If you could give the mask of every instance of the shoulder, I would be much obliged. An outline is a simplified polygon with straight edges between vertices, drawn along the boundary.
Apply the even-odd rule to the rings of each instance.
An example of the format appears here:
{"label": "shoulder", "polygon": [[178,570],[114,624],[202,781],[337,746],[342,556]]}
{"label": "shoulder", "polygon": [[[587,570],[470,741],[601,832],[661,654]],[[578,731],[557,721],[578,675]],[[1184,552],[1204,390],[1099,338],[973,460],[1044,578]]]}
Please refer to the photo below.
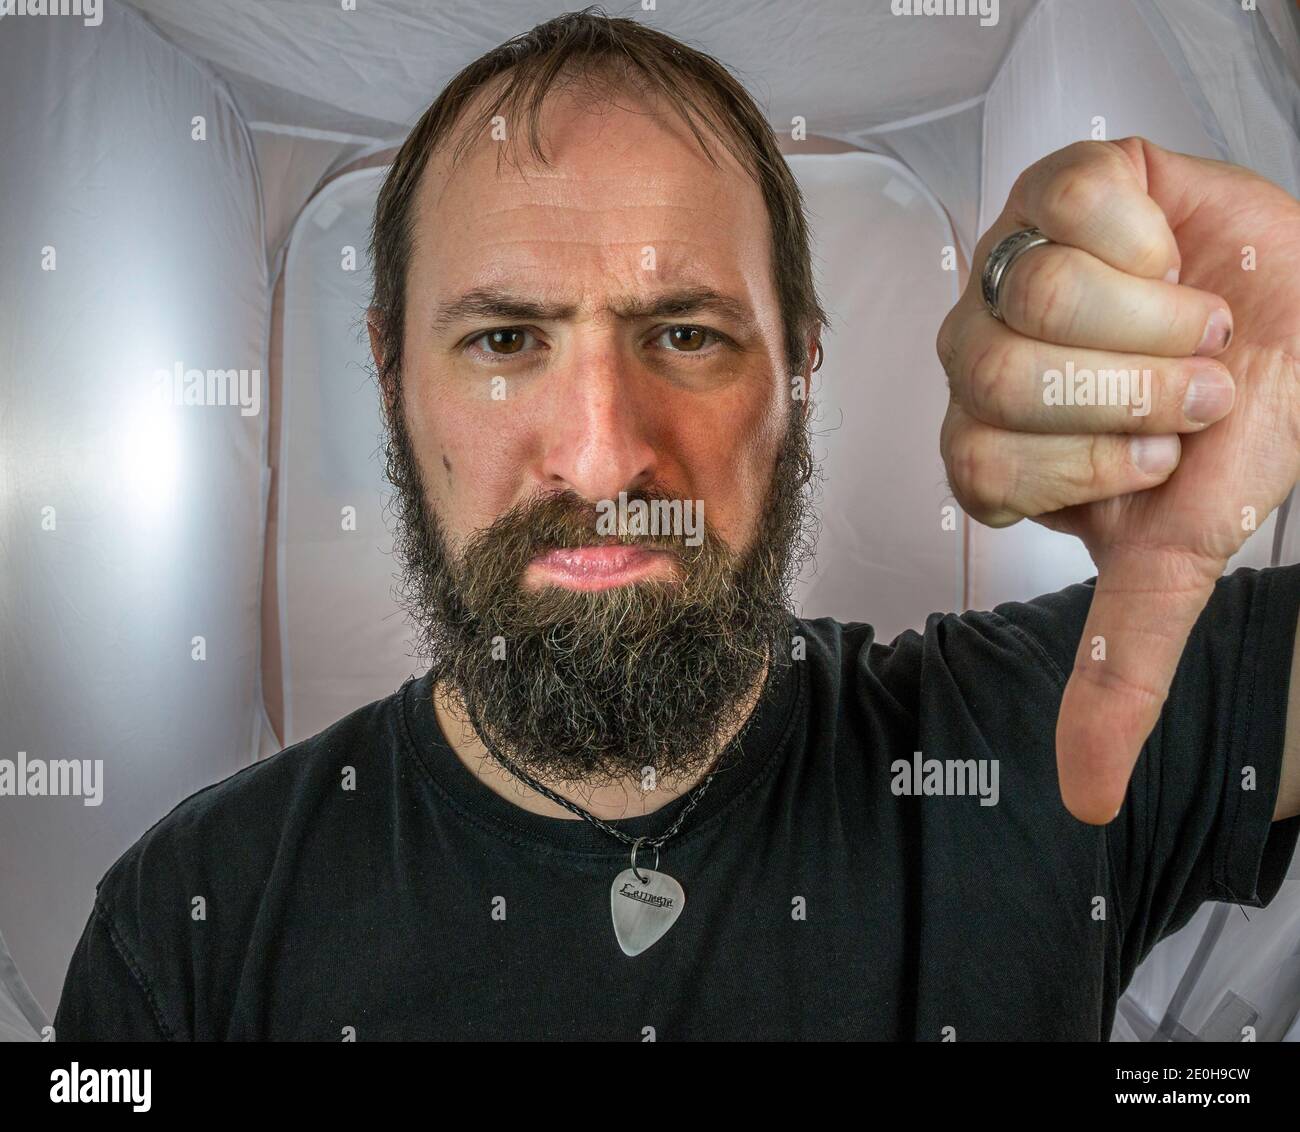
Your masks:
{"label": "shoulder", "polygon": [[1064,688],[1091,602],[1094,584],[1092,579],[1024,602],[1003,603],[990,610],[930,613],[919,628],[906,630],[887,642],[879,640],[872,624],[823,617],[797,619],[794,629],[796,649],[801,639],[814,680],[831,684],[839,694],[888,701],[913,717],[921,708],[926,692],[942,691],[966,698],[1017,687],[1039,691]]}
{"label": "shoulder", "polygon": [[266,873],[279,852],[293,851],[297,840],[316,815],[328,809],[328,803],[346,790],[348,773],[390,773],[401,717],[401,700],[407,685],[400,690],[351,712],[319,732],[194,793],[177,803],[114,862],[97,885],[97,901],[114,918],[155,905],[243,886]]}

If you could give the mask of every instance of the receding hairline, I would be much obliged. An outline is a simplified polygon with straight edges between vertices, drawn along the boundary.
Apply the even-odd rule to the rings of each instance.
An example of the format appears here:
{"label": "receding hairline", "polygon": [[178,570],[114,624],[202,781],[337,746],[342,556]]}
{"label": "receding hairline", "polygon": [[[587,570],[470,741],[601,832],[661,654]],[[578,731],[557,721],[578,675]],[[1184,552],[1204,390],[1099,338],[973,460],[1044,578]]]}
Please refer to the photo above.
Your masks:
{"label": "receding hairline", "polygon": [[[490,138],[488,127],[498,114],[506,121],[507,139],[496,144],[498,170],[503,156],[511,159],[518,169],[524,167],[518,159],[518,146],[525,140],[532,159],[547,166],[552,162],[546,150],[542,115],[557,102],[567,98],[583,111],[594,115],[617,109],[658,119],[667,130],[684,125],[710,165],[723,168],[709,139],[720,142],[737,167],[758,184],[759,173],[733,131],[720,124],[721,108],[713,105],[707,86],[693,78],[683,78],[682,87],[702,96],[708,110],[700,110],[698,102],[688,96],[680,102],[629,63],[605,58],[593,59],[569,58],[548,84],[536,79],[519,86],[512,67],[493,76],[471,95],[455,120],[425,154],[423,174],[436,164],[450,175],[475,148]],[[636,105],[619,102],[619,95],[633,95]],[[523,117],[525,129],[518,128],[518,118]]]}
{"label": "receding hairline", "polygon": [[[412,198],[413,241],[421,212],[427,220],[431,210],[438,207],[463,165],[487,154],[484,146],[493,146],[496,154],[496,175],[501,176],[503,160],[518,171],[524,180],[528,179],[529,162],[520,159],[519,147],[522,143],[518,131],[510,133],[504,142],[491,140],[481,121],[489,109],[490,95],[484,95],[477,106],[471,105],[440,142],[431,148]],[[771,237],[771,218],[764,206],[761,181],[755,172],[728,150],[721,159],[702,144],[691,145],[693,138],[665,100],[650,92],[647,96],[655,101],[645,110],[614,101],[617,91],[611,91],[607,102],[596,108],[585,98],[575,101],[571,112],[601,116],[607,113],[627,112],[650,120],[682,146],[683,154],[703,155],[715,173],[747,180],[752,187],[765,224],[765,236]],[[554,113],[570,93],[566,88],[547,91],[542,110]],[[687,180],[701,173],[701,168],[692,166],[684,171],[681,167],[670,171]],[[554,154],[543,151],[533,159],[545,167],[554,167]],[[539,147],[548,138],[548,131],[539,119]]]}

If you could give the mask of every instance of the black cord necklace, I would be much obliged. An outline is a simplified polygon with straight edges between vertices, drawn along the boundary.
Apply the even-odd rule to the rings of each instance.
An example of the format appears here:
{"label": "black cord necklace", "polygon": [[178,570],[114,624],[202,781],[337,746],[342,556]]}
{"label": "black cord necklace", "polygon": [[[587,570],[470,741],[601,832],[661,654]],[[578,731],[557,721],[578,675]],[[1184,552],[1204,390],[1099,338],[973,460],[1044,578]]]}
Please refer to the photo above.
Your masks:
{"label": "black cord necklace", "polygon": [[[739,734],[726,746],[710,772],[667,831],[654,838],[634,838],[596,817],[539,782],[497,751],[486,735],[471,704],[462,697],[471,723],[484,746],[499,764],[533,789],[631,847],[631,866],[617,874],[611,887],[611,911],[616,939],[624,953],[629,956],[640,954],[664,936],[680,916],[685,904],[685,894],[680,882],[659,870],[659,848],[678,831],[684,820],[699,802],[720,767],[721,759],[739,740]],[[655,869],[637,869],[637,854],[642,845],[655,849]]]}

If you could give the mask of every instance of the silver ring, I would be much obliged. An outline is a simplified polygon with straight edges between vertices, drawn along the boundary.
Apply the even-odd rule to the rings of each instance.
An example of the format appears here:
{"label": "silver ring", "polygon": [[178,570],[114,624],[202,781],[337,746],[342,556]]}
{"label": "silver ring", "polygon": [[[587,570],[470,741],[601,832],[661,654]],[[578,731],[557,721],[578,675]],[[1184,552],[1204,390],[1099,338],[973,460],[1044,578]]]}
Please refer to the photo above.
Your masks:
{"label": "silver ring", "polygon": [[[631,868],[639,883],[646,884],[646,878],[641,875],[637,868],[636,860],[638,848],[642,842],[648,840],[645,836],[637,839],[633,844],[631,854]],[[659,847],[655,845],[655,863],[654,870],[657,871],[659,863]]]}
{"label": "silver ring", "polygon": [[990,313],[1000,321],[1005,322],[1000,307],[1000,289],[1010,267],[1020,255],[1033,248],[1053,242],[1034,226],[1012,233],[999,242],[990,252],[983,269],[981,280],[983,300]]}

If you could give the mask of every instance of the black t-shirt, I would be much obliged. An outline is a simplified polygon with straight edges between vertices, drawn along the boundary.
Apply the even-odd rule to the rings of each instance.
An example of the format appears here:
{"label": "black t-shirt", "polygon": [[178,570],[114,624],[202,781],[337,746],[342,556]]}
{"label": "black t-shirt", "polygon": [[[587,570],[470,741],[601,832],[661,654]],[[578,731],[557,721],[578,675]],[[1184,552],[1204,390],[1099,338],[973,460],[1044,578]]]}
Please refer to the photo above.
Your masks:
{"label": "black t-shirt", "polygon": [[[1278,892],[1300,834],[1300,818],[1274,823],[1300,583],[1300,567],[1237,571],[1220,582],[1187,647],[1160,722],[1142,751],[1120,816],[1106,828],[1078,823],[1060,802],[1053,740],[1057,710],[1093,592],[1093,581],[990,612],[929,616],[924,629],[881,645],[868,625],[810,618],[794,625],[807,656],[773,668],[733,768],[719,774],[661,855],[661,870],[682,882],[687,900],[677,924],[643,954],[625,956],[611,927],[611,882],[629,864],[627,847],[584,820],[536,816],[489,790],[454,755],[435,722],[428,673],[322,731],[185,799],[120,858],[99,883],[94,909],[72,960],[55,1022],[58,1039],[603,1039],[1108,1039],[1117,999],[1143,957],[1208,899],[1263,906]],[[927,776],[929,761],[976,760],[965,793],[906,793],[918,757],[923,774],[909,785],[962,789],[960,775]],[[661,834],[686,804],[686,795],[651,814],[613,823],[633,836]]]}

